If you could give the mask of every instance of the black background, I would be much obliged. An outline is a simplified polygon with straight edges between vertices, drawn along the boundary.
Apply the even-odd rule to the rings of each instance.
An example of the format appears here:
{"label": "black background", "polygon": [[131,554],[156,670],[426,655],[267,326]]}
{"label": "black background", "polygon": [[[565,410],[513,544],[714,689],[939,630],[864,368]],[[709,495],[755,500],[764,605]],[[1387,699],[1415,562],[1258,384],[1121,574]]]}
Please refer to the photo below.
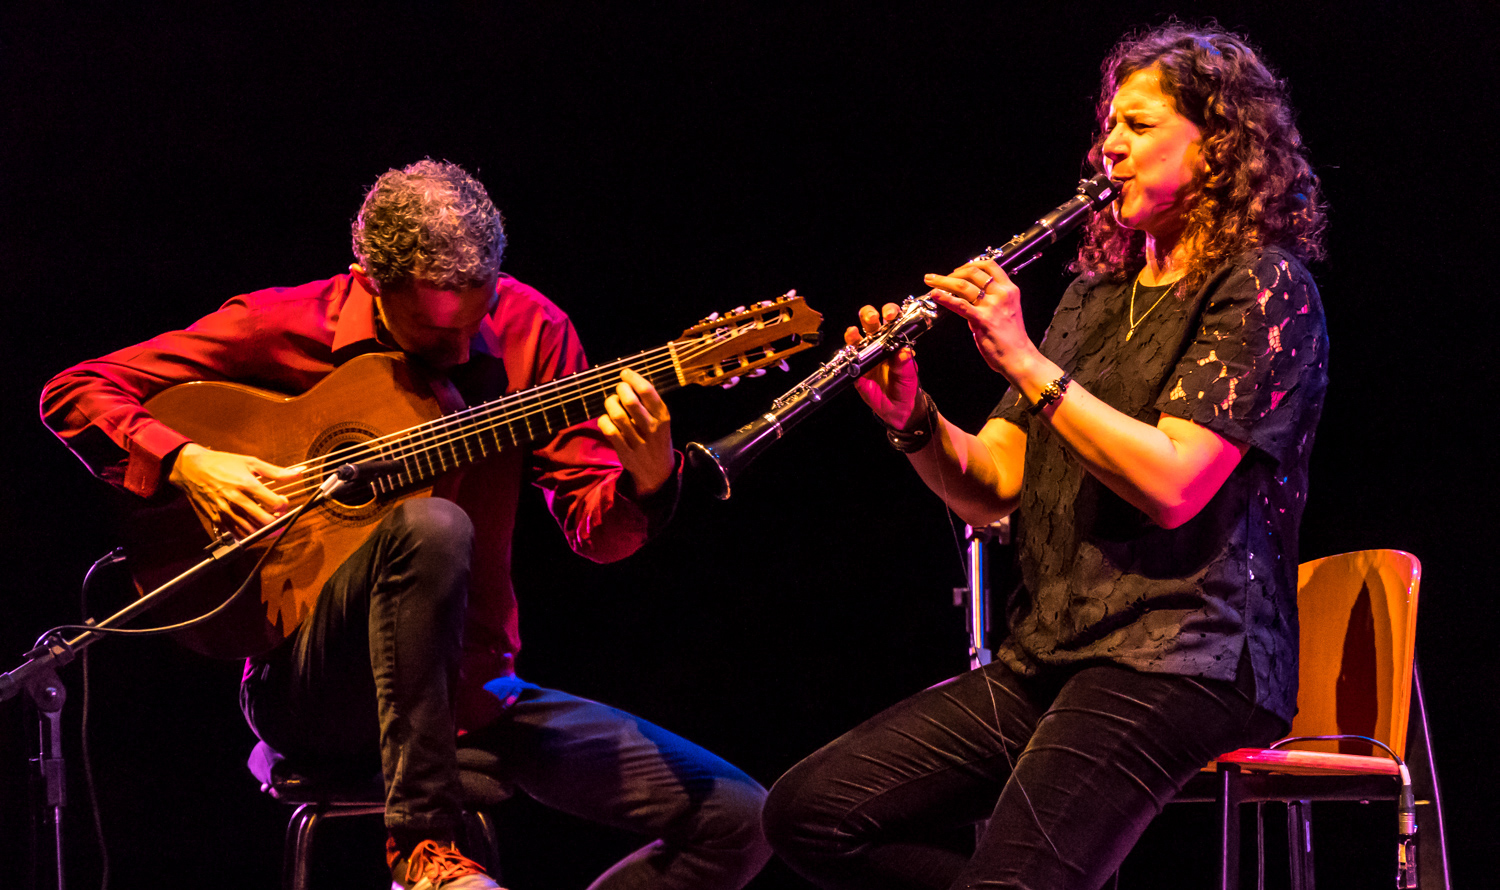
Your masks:
{"label": "black background", "polygon": [[[78,586],[88,563],[117,543],[108,494],[35,420],[39,386],[61,367],[193,321],[236,292],[327,277],[348,263],[348,223],[366,186],[383,170],[427,156],[460,162],[485,182],[509,221],[508,269],[569,311],[596,361],[663,343],[705,314],[798,289],[838,333],[861,304],[918,291],[921,272],[945,270],[1010,235],[1071,194],[1089,138],[1098,62],[1123,31],[1177,14],[1247,31],[1292,84],[1303,133],[1332,204],[1331,259],[1315,268],[1330,318],[1333,381],[1315,458],[1302,558],[1379,546],[1411,550],[1425,565],[1420,643],[1457,878],[1481,886],[1500,826],[1492,816],[1494,543],[1492,215],[1496,17],[1492,3],[1048,3],[812,4],[518,2],[490,3],[290,3],[186,12],[169,3],[36,5],[0,13],[3,350],[7,362],[0,670],[11,668],[41,629],[79,617]],[[529,679],[625,707],[708,746],[768,784],[800,757],[883,706],[963,668],[965,637],[950,591],[962,582],[959,534],[851,395],[829,405],[745,472],[727,504],[690,484],[673,527],[630,561],[601,568],[571,555],[531,496],[516,549]],[[95,646],[91,739],[116,888],[187,882],[249,888],[275,885],[285,811],[259,793],[242,765],[252,740],[234,705],[238,665],[203,660],[153,639]],[[504,814],[508,882],[520,888],[581,886],[634,842],[518,801]],[[1392,818],[1384,807],[1329,807],[1320,823],[1320,881],[1327,887],[1390,886]],[[1205,886],[1214,833],[1205,810],[1181,806],[1160,819],[1124,869],[1124,886]],[[833,350],[827,345],[794,358],[793,377],[773,375],[729,391],[685,390],[670,398],[678,442],[715,439],[748,420]],[[0,861],[11,884],[34,875],[25,774],[33,727],[17,704],[0,705]],[[921,342],[924,379],[948,417],[976,427],[1002,388],[952,323]],[[378,827],[350,827],[328,853],[331,886],[380,886]],[[76,755],[68,846],[74,886],[89,886],[98,868]],[[1039,334],[1065,281],[1063,250],[1021,273],[1030,323]],[[67,668],[71,754],[76,752],[81,685],[77,666]],[[776,863],[752,887],[805,886]],[[89,610],[102,615],[124,601],[115,584]]]}

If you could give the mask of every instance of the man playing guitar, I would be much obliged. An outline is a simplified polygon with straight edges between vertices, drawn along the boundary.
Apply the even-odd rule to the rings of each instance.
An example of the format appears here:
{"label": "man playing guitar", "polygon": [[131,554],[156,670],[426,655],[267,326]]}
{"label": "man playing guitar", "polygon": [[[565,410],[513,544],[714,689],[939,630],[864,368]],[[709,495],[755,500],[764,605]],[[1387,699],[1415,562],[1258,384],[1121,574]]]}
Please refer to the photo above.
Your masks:
{"label": "man playing guitar", "polygon": [[[758,823],[764,789],[729,763],[657,727],[605,706],[519,680],[513,666],[520,643],[510,571],[511,539],[521,481],[532,471],[572,549],[601,563],[631,555],[670,518],[676,501],[680,463],[672,447],[668,410],[648,378],[625,369],[604,402],[604,417],[545,429],[530,442],[437,478],[426,497],[406,497],[367,517],[352,506],[328,520],[328,542],[353,529],[349,553],[328,557],[320,537],[295,550],[320,553],[327,565],[305,597],[279,604],[269,582],[261,585],[269,644],[250,647],[240,702],[258,736],[308,771],[383,770],[393,887],[472,889],[498,886],[454,846],[460,814],[457,748],[478,745],[498,754],[498,778],[550,806],[657,838],[609,870],[594,887],[740,888],[770,856]],[[309,433],[308,458],[283,448],[254,455],[209,447],[152,415],[153,398],[181,384],[238,384],[300,399],[348,363],[383,352],[443,400],[477,403],[530,389],[588,367],[568,317],[537,291],[498,271],[505,242],[502,221],[482,185],[456,166],[428,160],[385,173],[368,192],[352,233],[357,264],[332,279],[241,295],[193,325],[68,369],[46,384],[42,418],[96,475],[153,503],[177,489],[210,534],[247,534],[287,510],[309,460],[364,429],[356,422]],[[366,396],[373,412],[394,397],[382,386],[343,387],[338,400]],[[226,410],[203,419],[204,427],[245,425],[241,412]],[[278,442],[287,437],[272,424],[253,433]]]}

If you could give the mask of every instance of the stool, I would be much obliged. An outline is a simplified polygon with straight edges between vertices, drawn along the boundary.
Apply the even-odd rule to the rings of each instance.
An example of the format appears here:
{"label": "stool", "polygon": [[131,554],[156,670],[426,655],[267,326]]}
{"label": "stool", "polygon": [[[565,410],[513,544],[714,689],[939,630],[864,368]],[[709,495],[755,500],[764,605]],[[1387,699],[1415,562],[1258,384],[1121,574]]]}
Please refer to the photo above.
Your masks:
{"label": "stool", "polygon": [[[333,778],[304,774],[266,743],[260,741],[252,751],[247,764],[267,794],[296,808],[287,829],[283,858],[282,890],[309,890],[310,864],[315,830],[324,818],[384,814],[385,790],[381,775],[363,779]],[[493,879],[499,880],[498,838],[494,823],[485,810],[508,798],[513,792],[486,770],[495,759],[492,753],[472,748],[460,748],[458,757],[464,804],[463,823],[465,854],[483,866]]]}

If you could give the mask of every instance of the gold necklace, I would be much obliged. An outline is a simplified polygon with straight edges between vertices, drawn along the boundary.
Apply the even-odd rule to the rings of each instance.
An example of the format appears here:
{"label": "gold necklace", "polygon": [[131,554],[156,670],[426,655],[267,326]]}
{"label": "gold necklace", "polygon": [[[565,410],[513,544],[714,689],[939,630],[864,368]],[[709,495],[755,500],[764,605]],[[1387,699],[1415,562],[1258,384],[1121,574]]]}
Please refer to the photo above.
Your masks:
{"label": "gold necklace", "polygon": [[1140,319],[1136,320],[1134,316],[1134,306],[1137,288],[1139,283],[1140,274],[1138,274],[1132,285],[1129,307],[1129,327],[1125,338],[1127,342],[1131,340],[1136,329],[1172,290],[1176,283],[1167,287],[1155,303],[1143,313]]}

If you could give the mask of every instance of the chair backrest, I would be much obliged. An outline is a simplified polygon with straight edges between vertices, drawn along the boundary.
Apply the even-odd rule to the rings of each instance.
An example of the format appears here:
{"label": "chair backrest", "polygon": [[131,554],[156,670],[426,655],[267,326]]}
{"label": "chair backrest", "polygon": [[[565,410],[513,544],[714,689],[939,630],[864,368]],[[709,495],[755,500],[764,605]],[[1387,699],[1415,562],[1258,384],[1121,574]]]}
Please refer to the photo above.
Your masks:
{"label": "chair backrest", "polygon": [[[1298,597],[1301,648],[1298,711],[1292,725],[1291,735],[1357,734],[1376,738],[1404,757],[1411,695],[1420,564],[1413,555],[1398,550],[1370,550],[1332,556],[1307,562],[1299,566]],[[1352,754],[1375,753],[1366,742],[1329,742],[1301,744],[1298,748]]]}

